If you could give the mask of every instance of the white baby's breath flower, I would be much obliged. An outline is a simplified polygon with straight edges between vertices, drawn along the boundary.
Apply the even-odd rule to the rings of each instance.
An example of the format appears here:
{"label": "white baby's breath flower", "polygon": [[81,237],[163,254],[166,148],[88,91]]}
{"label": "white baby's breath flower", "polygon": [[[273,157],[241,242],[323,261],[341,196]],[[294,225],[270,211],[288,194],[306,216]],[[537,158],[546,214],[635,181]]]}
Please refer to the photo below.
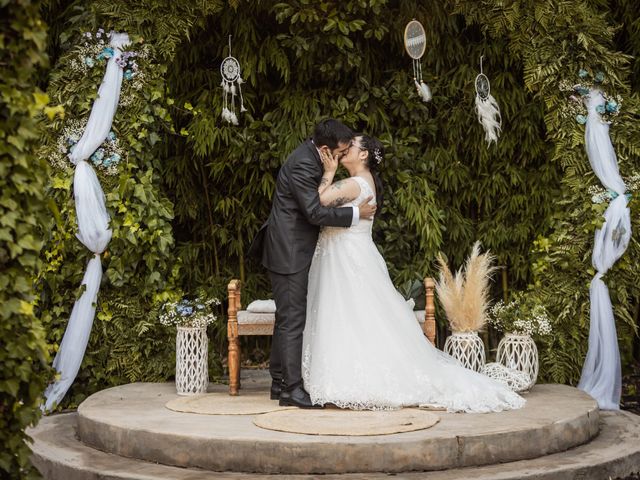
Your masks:
{"label": "white baby's breath flower", "polygon": [[183,300],[179,302],[168,302],[163,305],[159,319],[161,324],[169,326],[177,326],[195,328],[205,327],[214,322],[217,318],[213,311],[213,307],[220,304],[219,300],[215,298],[206,300],[197,299],[193,300]]}

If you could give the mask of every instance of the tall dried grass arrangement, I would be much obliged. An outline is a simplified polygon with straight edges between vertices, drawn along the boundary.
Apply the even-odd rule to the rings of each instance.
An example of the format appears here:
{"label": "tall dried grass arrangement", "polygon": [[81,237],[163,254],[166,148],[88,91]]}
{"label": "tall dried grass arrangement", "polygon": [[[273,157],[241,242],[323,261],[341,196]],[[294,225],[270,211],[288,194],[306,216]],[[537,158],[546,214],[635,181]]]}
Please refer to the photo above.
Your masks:
{"label": "tall dried grass arrangement", "polygon": [[441,253],[437,258],[439,264],[440,274],[439,280],[436,284],[436,292],[443,307],[451,328],[452,332],[470,332],[483,330],[487,321],[487,312],[489,305],[489,283],[493,274],[497,268],[492,265],[495,257],[488,251],[480,255],[480,241],[474,244],[471,254],[467,259],[463,269],[461,268],[453,275]]}

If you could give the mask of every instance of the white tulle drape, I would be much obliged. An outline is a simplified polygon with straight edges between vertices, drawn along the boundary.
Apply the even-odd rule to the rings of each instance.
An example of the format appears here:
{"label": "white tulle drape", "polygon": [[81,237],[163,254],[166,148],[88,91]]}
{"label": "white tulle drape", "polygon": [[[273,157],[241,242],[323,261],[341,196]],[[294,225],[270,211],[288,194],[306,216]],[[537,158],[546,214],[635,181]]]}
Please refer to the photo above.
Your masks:
{"label": "white tulle drape", "polygon": [[111,33],[110,45],[114,50],[114,54],[108,61],[105,75],[98,91],[98,96],[93,105],[89,119],[82,136],[69,157],[75,166],[74,179],[74,192],[78,230],[77,238],[95,255],[88,263],[82,283],[86,288],[74,306],[62,341],[53,363],[53,367],[59,374],[59,379],[46,388],[44,410],[49,410],[59,403],[75,379],[83,359],[94,319],[96,302],[102,276],[102,269],[100,255],[106,248],[111,238],[112,233],[109,224],[110,218],[105,205],[105,197],[99,181],[92,167],[87,160],[104,141],[111,129],[113,119],[119,101],[123,72],[116,62],[122,53],[120,49],[129,43],[128,35],[124,33]]}
{"label": "white tulle drape", "polygon": [[592,259],[592,263],[597,272],[591,283],[590,292],[590,325],[588,350],[578,387],[596,399],[601,409],[615,410],[619,408],[621,393],[621,372],[619,351],[613,310],[608,289],[602,278],[627,249],[631,235],[630,211],[627,205],[626,186],[619,172],[616,155],[609,136],[609,125],[602,122],[595,108],[606,103],[600,90],[592,90],[585,101],[588,111],[585,138],[587,152],[592,169],[604,187],[610,191],[613,198],[604,215],[605,221],[601,229],[596,230]]}

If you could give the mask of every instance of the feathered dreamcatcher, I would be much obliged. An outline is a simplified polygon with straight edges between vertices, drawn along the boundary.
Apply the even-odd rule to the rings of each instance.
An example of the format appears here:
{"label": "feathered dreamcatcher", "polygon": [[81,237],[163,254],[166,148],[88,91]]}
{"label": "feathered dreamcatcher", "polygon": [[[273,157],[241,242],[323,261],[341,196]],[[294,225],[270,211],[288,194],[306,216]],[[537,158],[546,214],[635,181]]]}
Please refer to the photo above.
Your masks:
{"label": "feathered dreamcatcher", "polygon": [[483,56],[480,57],[480,71],[475,80],[475,86],[476,94],[475,103],[478,119],[485,131],[485,139],[489,145],[493,142],[497,142],[501,132],[501,126],[502,122],[499,105],[490,92],[490,83],[488,78],[483,72],[482,62]]}
{"label": "feathered dreamcatcher", "polygon": [[238,125],[238,118],[236,114],[236,96],[240,96],[240,113],[247,111],[243,104],[241,85],[244,81],[241,77],[240,65],[237,59],[231,56],[231,34],[229,37],[229,56],[223,60],[220,67],[222,78],[221,86],[223,89],[223,103],[222,118],[229,123],[234,125]]}
{"label": "feathered dreamcatcher", "polygon": [[414,19],[406,25],[404,35],[404,42],[406,51],[413,60],[414,82],[418,93],[424,102],[429,102],[432,97],[430,89],[422,80],[421,59],[425,52],[426,46],[426,33],[421,23]]}

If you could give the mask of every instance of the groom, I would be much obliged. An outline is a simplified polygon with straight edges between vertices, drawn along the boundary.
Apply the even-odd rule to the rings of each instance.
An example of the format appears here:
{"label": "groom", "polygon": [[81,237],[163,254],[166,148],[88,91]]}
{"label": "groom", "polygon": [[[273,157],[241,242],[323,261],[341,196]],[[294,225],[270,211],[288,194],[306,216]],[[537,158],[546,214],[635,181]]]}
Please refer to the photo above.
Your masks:
{"label": "groom", "polygon": [[320,153],[332,155],[338,161],[349,151],[354,134],[350,129],[335,119],[326,119],[316,126],[312,140],[305,141],[291,154],[279,172],[270,216],[258,233],[249,252],[259,255],[262,247],[261,264],[268,270],[277,309],[270,360],[270,371],[272,378],[271,399],[279,399],[280,406],[296,406],[302,408],[315,408],[303,386],[301,371],[302,351],[302,340],[306,317],[308,276],[319,233],[320,226],[348,227],[357,224],[360,218],[372,218],[376,207],[368,205],[370,197],[357,207],[328,208],[321,205],[318,190],[321,181],[331,181],[323,178],[323,165]]}

